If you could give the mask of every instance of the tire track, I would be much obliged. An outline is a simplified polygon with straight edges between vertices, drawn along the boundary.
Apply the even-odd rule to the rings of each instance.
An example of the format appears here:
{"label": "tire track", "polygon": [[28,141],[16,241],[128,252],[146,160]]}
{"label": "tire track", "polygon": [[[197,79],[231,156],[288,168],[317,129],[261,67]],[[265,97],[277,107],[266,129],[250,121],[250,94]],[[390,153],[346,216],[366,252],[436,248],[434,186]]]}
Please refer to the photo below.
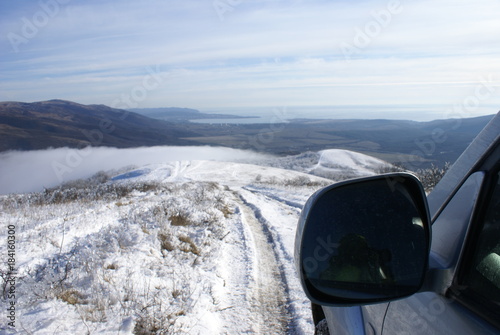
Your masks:
{"label": "tire track", "polygon": [[257,316],[252,331],[258,334],[286,334],[291,316],[287,310],[288,298],[286,291],[286,285],[283,281],[283,274],[279,265],[273,246],[274,246],[271,234],[261,222],[263,218],[255,207],[248,203],[241,194],[237,194],[237,200],[242,219],[242,224],[246,226],[251,236],[247,240],[253,254],[251,258],[254,262],[249,270],[250,282],[247,298],[251,308],[253,310],[252,314]]}
{"label": "tire track", "polygon": [[[273,249],[274,257],[279,262],[279,271],[282,285],[285,291],[287,316],[289,316],[286,333],[289,334],[306,334],[305,329],[309,329],[307,323],[312,322],[310,319],[309,303],[303,292],[295,272],[294,261],[293,246],[291,250],[289,245],[293,245],[293,241],[282,237],[290,235],[288,232],[282,235],[286,229],[290,229],[290,223],[294,224],[299,214],[295,218],[293,212],[297,211],[297,206],[295,202],[273,197],[271,198],[266,194],[243,187],[240,191],[240,198],[253,212],[254,217],[258,220],[262,230],[266,236],[269,246]],[[307,311],[304,315],[304,302],[307,306]]]}

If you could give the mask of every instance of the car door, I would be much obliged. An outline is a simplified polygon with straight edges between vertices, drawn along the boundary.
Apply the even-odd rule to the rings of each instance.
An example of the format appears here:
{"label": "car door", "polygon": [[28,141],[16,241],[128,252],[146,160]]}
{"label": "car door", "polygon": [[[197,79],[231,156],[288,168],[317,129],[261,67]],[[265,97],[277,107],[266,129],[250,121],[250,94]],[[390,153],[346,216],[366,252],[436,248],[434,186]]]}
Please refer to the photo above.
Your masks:
{"label": "car door", "polygon": [[[433,251],[430,256],[431,268],[442,269],[440,277],[433,277],[434,288],[399,301],[391,302],[388,309],[383,328],[383,334],[500,334],[500,157],[498,145],[477,171],[470,176],[436,220],[433,227]],[[442,255],[438,244],[445,239],[456,239],[453,252]],[[462,226],[468,227],[467,231],[459,231]],[[470,223],[461,226],[462,222]]]}

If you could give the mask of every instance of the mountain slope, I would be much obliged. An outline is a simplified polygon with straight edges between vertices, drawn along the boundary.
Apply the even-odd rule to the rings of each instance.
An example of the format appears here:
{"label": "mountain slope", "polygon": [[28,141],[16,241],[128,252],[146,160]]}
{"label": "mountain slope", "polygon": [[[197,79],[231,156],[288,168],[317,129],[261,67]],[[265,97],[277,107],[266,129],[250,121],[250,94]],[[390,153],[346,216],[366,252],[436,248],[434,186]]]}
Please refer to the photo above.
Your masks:
{"label": "mountain slope", "polygon": [[112,108],[102,105],[83,105],[72,102],[59,100],[52,100],[32,103],[10,102],[0,102],[0,151],[11,150],[27,150],[44,149],[50,147],[84,147],[88,145],[97,146],[131,147],[173,144],[185,144],[189,142],[178,139],[196,134],[166,121],[156,120],[131,112]]}
{"label": "mountain slope", "polygon": [[383,168],[388,166],[387,162],[381,160],[377,158],[346,150],[334,149],[319,151],[320,156],[317,165],[311,168],[308,172],[311,174],[328,178],[332,177],[337,179],[342,176],[346,178],[351,178],[362,177],[372,175],[377,171],[381,171]]}
{"label": "mountain slope", "polygon": [[[192,334],[310,334],[313,328],[309,301],[302,290],[294,265],[294,242],[296,225],[302,206],[311,194],[332,182],[316,176],[269,166],[218,161],[188,160],[143,164],[145,158],[137,160],[138,166],[128,170],[101,172],[89,179],[72,181],[62,186],[36,193],[0,195],[0,221],[16,229],[16,307],[17,325],[29,333],[66,334],[94,333],[111,334],[187,333]],[[317,162],[299,156],[287,159],[253,156],[259,162],[300,166],[306,170],[320,165],[333,176],[341,166],[357,175],[374,175],[382,162],[360,154],[336,150],[330,150],[305,157],[316,157]],[[140,152],[149,152],[151,148],[125,149],[102,149],[123,152],[126,156],[143,157]],[[9,272],[6,263],[0,265],[4,288]],[[0,299],[0,308],[6,309],[9,299]],[[0,253],[7,254],[6,244],[0,244]],[[9,153],[9,156],[22,155],[25,162],[27,153]],[[7,330],[7,324],[0,324],[0,330]],[[111,160],[120,161],[116,153]]]}
{"label": "mountain slope", "polygon": [[201,334],[241,333],[264,334],[277,333],[308,334],[312,328],[308,301],[295,274],[293,259],[293,243],[296,222],[302,205],[310,194],[330,181],[297,172],[245,164],[202,161],[180,161],[145,166],[113,176],[112,180],[102,183],[96,179],[34,194],[2,196],[0,204],[2,222],[16,226],[17,269],[18,273],[16,314],[26,332],[69,334],[83,333],[130,334],[159,332]]}

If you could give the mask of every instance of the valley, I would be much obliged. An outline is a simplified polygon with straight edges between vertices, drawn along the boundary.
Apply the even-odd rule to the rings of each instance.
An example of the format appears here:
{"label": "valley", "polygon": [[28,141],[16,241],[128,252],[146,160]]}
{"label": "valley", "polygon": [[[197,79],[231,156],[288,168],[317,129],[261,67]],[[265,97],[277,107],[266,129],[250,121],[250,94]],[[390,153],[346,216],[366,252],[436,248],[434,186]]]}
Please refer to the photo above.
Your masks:
{"label": "valley", "polygon": [[34,103],[0,102],[0,151],[15,150],[35,150],[61,147],[82,148],[90,145],[123,148],[165,145],[207,145],[249,150],[283,156],[335,148],[361,152],[394,163],[402,165],[411,170],[428,167],[432,164],[443,167],[446,162],[454,162],[477,134],[491,118],[491,116],[421,122],[394,120],[334,120],[298,119],[286,120],[278,118],[269,123],[195,123],[189,121],[204,118],[229,117],[222,114],[203,114],[196,110],[179,108],[143,110],[130,111],[115,109],[101,105],[85,105],[59,100]]}

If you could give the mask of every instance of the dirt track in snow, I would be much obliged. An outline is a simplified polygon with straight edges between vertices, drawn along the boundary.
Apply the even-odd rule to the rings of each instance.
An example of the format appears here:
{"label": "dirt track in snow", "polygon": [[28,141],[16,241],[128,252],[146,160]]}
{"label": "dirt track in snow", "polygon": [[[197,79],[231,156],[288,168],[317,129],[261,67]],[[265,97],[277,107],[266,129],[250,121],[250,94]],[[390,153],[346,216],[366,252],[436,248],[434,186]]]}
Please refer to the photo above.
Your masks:
{"label": "dirt track in snow", "polygon": [[246,243],[249,250],[254,255],[251,257],[252,263],[249,269],[249,276],[250,280],[247,294],[247,298],[250,304],[251,313],[256,316],[256,322],[253,326],[252,331],[259,334],[285,334],[288,326],[288,320],[290,319],[286,307],[287,300],[286,291],[283,286],[278,262],[269,240],[269,236],[265,233],[261,224],[252,209],[240,199],[239,203],[239,207],[242,217],[242,223],[248,234]]}

